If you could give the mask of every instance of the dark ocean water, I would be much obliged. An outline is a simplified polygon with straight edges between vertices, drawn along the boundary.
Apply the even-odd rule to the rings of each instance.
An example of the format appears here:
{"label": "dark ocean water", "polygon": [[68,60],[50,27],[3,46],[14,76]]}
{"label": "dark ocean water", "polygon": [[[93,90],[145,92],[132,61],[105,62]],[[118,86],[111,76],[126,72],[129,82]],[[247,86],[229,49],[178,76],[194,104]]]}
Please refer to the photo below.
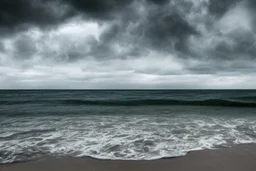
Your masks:
{"label": "dark ocean water", "polygon": [[73,156],[77,157],[86,156],[108,159],[138,160],[142,159],[147,160],[184,155],[189,151],[217,148],[239,144],[256,142],[256,90],[169,90],[127,91],[93,91],[85,90],[81,91],[51,90],[17,90],[13,91],[3,90],[0,93],[0,163],[5,163],[31,160],[45,157],[66,156]]}

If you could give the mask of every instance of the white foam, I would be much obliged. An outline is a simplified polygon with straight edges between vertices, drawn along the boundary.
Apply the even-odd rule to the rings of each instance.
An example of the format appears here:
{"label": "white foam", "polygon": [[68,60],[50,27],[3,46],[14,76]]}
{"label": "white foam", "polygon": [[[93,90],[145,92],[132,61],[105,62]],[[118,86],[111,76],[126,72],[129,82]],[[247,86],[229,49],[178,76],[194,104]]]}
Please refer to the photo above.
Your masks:
{"label": "white foam", "polygon": [[[5,132],[15,132],[16,134],[11,139],[5,138],[14,134],[8,133],[0,132],[1,137],[0,142],[0,153],[5,155],[0,157],[0,162],[3,163],[30,159],[52,155],[53,156],[61,156],[65,155],[77,157],[85,156],[89,156],[102,159],[142,160],[149,160],[167,157],[171,157],[182,156],[191,151],[216,148],[220,146],[229,146],[234,144],[249,143],[256,142],[256,118],[242,118],[206,117],[199,115],[186,115],[188,116],[177,115],[170,117],[169,115],[155,116],[140,116],[93,116],[73,117],[67,116],[59,118],[57,117],[49,117],[19,118],[19,123],[14,122],[11,118],[6,118],[5,123],[9,122],[8,126],[4,127]],[[31,132],[21,136],[16,133],[24,131]],[[46,131],[34,132],[30,130],[39,130],[37,129],[50,131]]]}

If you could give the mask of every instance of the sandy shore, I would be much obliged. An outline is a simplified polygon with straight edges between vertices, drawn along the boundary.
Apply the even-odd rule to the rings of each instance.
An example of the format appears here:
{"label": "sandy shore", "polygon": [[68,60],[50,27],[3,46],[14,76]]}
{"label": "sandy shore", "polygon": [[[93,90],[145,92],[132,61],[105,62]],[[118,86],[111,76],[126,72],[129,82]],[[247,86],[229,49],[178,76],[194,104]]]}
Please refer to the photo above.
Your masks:
{"label": "sandy shore", "polygon": [[20,163],[0,165],[0,170],[3,171],[173,171],[239,171],[256,171],[256,144],[248,144],[244,145],[240,145],[232,148],[226,148],[218,150],[206,150],[188,153],[185,157],[163,159],[151,161],[120,161],[100,160],[89,158],[73,158],[51,159],[47,159],[35,161]]}

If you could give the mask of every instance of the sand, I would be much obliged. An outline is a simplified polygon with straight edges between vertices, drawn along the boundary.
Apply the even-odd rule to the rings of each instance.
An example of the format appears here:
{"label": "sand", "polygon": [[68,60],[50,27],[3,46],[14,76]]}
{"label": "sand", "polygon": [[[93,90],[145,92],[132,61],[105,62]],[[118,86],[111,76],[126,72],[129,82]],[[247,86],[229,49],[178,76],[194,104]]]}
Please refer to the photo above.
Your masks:
{"label": "sand", "polygon": [[183,157],[162,159],[150,161],[122,161],[100,160],[89,158],[88,157],[82,158],[70,158],[48,159],[44,159],[36,161],[0,165],[0,170],[3,171],[256,171],[256,144],[246,144],[244,145],[240,145],[230,148],[224,148],[216,150],[206,150],[188,153],[187,155]]}

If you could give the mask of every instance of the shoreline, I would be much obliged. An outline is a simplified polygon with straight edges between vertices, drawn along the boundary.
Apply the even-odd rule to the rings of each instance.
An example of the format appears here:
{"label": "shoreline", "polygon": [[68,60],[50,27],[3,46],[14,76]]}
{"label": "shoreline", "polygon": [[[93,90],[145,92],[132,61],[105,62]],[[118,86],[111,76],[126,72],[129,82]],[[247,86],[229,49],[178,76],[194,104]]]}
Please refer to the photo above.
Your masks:
{"label": "shoreline", "polygon": [[0,164],[0,171],[35,171],[33,170],[42,171],[94,171],[140,171],[155,171],[159,170],[164,171],[170,170],[181,171],[194,171],[192,170],[201,171],[256,171],[256,144],[243,144],[228,148],[224,148],[212,150],[206,150],[192,151],[187,153],[187,155],[178,157],[171,157],[154,160],[110,160],[96,159],[91,157],[71,158],[73,157],[55,158],[47,158],[39,160],[7,164]]}

